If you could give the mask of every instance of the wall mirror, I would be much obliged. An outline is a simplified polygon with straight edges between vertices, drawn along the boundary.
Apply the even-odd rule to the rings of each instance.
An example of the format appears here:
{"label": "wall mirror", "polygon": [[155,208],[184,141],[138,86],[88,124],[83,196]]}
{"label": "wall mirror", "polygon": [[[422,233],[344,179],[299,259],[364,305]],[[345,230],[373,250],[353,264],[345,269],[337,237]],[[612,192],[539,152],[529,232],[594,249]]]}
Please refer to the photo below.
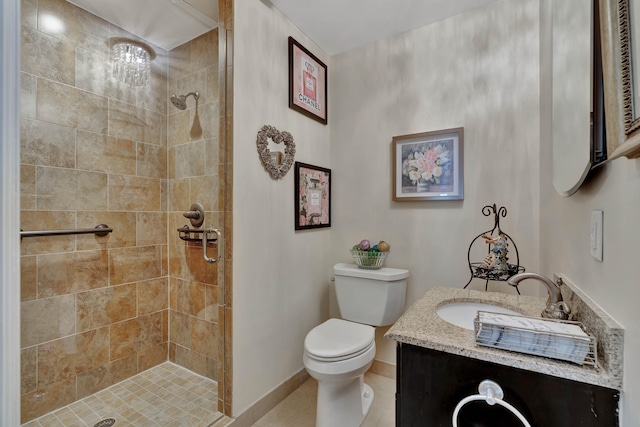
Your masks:
{"label": "wall mirror", "polygon": [[640,157],[640,0],[600,0],[599,8],[601,17],[602,49],[604,88],[604,105],[606,120],[607,146],[609,160],[620,157],[635,158]]}
{"label": "wall mirror", "polygon": [[552,148],[553,186],[561,196],[570,196],[577,191],[586,178],[590,170],[607,160],[604,110],[603,105],[604,92],[602,71],[600,18],[598,0],[550,0],[551,22],[552,122]]}
{"label": "wall mirror", "polygon": [[593,107],[593,83],[594,73],[590,72],[594,58],[592,46],[593,12],[592,2],[583,0],[554,0],[550,2],[552,14],[552,114],[553,186],[561,196],[570,196],[576,192],[585,179],[593,164],[591,153],[591,114]]}

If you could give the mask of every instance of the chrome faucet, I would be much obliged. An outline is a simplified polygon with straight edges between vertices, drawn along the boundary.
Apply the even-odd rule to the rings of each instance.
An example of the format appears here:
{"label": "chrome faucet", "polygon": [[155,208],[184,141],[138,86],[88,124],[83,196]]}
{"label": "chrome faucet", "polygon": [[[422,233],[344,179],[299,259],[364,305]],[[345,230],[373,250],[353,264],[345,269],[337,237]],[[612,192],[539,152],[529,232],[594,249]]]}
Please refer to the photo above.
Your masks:
{"label": "chrome faucet", "polygon": [[559,286],[554,283],[549,279],[536,273],[521,273],[513,276],[508,279],[507,283],[512,286],[517,286],[522,281],[528,279],[535,279],[545,284],[548,292],[547,306],[541,313],[542,317],[556,319],[567,320],[571,311],[568,305],[563,300]]}

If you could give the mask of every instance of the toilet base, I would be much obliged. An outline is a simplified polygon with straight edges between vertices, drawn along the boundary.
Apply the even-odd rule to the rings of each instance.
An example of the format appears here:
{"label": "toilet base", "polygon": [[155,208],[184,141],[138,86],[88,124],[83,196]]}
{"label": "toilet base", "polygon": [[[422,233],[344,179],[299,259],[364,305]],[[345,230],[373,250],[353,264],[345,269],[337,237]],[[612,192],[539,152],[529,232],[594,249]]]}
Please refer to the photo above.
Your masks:
{"label": "toilet base", "polygon": [[358,427],[362,424],[370,409],[373,401],[374,393],[371,387],[364,383],[364,374],[346,381],[332,382],[318,381],[318,389],[316,427]]}

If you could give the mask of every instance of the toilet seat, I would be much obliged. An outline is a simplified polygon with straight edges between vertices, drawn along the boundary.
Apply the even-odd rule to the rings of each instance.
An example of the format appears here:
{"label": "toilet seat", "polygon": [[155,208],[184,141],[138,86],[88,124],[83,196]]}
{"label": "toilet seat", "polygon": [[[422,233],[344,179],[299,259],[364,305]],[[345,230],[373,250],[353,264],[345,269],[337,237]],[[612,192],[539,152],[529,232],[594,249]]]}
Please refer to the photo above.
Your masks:
{"label": "toilet seat", "polygon": [[369,325],[365,325],[339,319],[330,319],[325,322],[317,326],[308,333],[305,339],[305,352],[311,358],[319,361],[334,362],[353,358],[368,351],[375,344],[375,329]]}

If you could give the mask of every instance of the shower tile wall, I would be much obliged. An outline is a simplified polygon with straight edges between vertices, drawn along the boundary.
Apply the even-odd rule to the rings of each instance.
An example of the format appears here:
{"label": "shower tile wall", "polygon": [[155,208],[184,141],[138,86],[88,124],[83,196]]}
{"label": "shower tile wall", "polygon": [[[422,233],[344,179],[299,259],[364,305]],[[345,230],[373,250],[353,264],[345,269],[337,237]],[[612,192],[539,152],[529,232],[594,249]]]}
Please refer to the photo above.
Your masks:
{"label": "shower tile wall", "polygon": [[[21,228],[27,230],[90,228],[103,222],[115,230],[105,238],[92,235],[25,238],[21,243],[22,302],[21,307],[21,402],[23,422],[65,405],[167,360],[169,328],[168,194],[167,145],[167,52],[155,47],[157,57],[152,64],[151,88],[132,89],[115,81],[111,76],[109,38],[131,35],[63,0],[22,0],[21,113]],[[204,325],[194,322],[192,342],[208,330]],[[201,316],[207,326],[216,319],[210,309]],[[190,167],[181,163],[170,173],[184,175]],[[203,116],[216,107],[212,105],[201,110],[201,123],[206,123]],[[216,283],[206,272],[198,283]],[[207,184],[195,181],[194,192],[202,191]],[[205,354],[215,354],[212,349],[196,345]],[[205,296],[215,301],[215,292],[206,291]],[[172,146],[171,157],[177,156]]]}
{"label": "shower tile wall", "polygon": [[[169,360],[216,381],[219,377],[218,370],[223,368],[224,334],[224,322],[219,322],[223,315],[223,290],[224,264],[207,264],[203,259],[202,246],[198,243],[186,243],[179,239],[176,229],[190,223],[182,214],[195,202],[201,203],[205,210],[204,228],[214,227],[223,230],[224,210],[223,190],[224,154],[220,142],[220,84],[224,85],[224,74],[219,72],[218,43],[218,28],[168,52],[169,54],[169,94],[186,94],[197,91],[200,95],[197,104],[193,96],[187,97],[187,110],[180,110],[169,104],[168,117],[169,238],[170,268],[170,333]],[[217,249],[211,246],[208,250],[208,256],[213,257]]]}

